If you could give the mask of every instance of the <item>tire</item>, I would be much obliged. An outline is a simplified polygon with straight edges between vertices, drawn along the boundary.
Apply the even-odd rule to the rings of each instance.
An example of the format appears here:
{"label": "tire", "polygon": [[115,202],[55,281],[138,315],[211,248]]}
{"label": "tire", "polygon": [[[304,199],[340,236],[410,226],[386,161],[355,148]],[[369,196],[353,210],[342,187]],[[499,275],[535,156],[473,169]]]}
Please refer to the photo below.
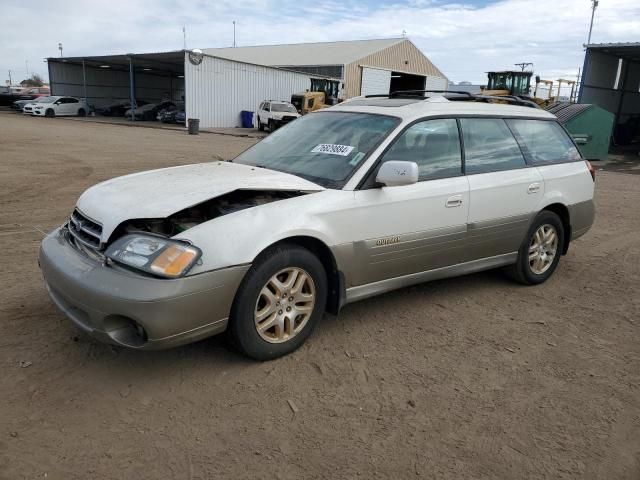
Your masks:
{"label": "tire", "polygon": [[78,116],[83,117],[87,116],[86,115],[86,111],[82,108],[81,107],[78,111]]}
{"label": "tire", "polygon": [[52,109],[47,109],[45,113],[45,117],[50,118],[56,117],[55,116],[55,111]]}
{"label": "tire", "polygon": [[[556,269],[563,251],[565,239],[565,232],[563,224],[558,215],[548,210],[543,210],[534,219],[518,252],[518,257],[515,264],[507,268],[507,272],[514,280],[526,285],[534,285],[543,283],[553,274]],[[552,239],[551,231],[555,232],[555,243]]]}
{"label": "tire", "polygon": [[264,131],[265,127],[264,129],[264,125],[261,121],[259,116],[258,119],[258,130],[260,131]]}
{"label": "tire", "polygon": [[268,124],[269,132],[271,133],[275,131],[275,122],[271,119],[269,119]]}
{"label": "tire", "polygon": [[[311,334],[323,315],[327,298],[327,277],[325,269],[319,259],[307,249],[291,244],[283,244],[268,250],[259,256],[247,273],[236,294],[231,311],[228,334],[232,343],[244,354],[254,359],[262,361],[274,359],[292,352],[301,346]],[[262,333],[258,331],[258,321],[261,321]],[[293,283],[293,288],[287,282]]]}

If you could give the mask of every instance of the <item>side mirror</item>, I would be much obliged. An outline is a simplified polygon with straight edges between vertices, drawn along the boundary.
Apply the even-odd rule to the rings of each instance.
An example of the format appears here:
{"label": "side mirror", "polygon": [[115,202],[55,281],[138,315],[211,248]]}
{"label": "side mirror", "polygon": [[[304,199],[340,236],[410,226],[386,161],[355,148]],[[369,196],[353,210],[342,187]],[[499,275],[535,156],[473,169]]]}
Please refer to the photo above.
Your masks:
{"label": "side mirror", "polygon": [[376,178],[376,182],[390,187],[395,186],[410,185],[418,182],[419,174],[418,163],[406,161],[388,161],[383,163],[378,172]]}

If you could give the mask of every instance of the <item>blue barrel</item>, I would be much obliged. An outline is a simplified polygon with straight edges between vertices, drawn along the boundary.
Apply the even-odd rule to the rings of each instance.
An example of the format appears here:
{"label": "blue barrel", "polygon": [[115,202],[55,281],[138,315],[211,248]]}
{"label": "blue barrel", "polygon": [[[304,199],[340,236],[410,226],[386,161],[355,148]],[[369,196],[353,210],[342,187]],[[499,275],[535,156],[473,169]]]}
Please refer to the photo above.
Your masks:
{"label": "blue barrel", "polygon": [[253,128],[253,112],[251,111],[241,111],[241,122],[242,128]]}

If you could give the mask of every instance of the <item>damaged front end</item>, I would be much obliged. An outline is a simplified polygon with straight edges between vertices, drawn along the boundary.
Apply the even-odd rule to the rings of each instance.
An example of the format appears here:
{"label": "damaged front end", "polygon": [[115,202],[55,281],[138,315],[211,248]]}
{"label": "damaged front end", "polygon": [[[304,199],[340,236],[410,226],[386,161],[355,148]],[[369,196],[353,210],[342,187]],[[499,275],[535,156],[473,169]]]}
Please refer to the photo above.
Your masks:
{"label": "damaged front end", "polygon": [[165,218],[140,218],[127,220],[118,225],[108,239],[102,239],[102,226],[98,221],[90,219],[78,210],[74,211],[65,227],[69,234],[69,241],[79,250],[85,254],[99,260],[105,260],[104,252],[107,248],[123,236],[139,233],[171,238],[198,225],[216,218],[250,208],[303,195],[310,192],[296,191],[242,190],[236,190],[220,196],[189,207],[172,214]]}
{"label": "damaged front end", "polygon": [[177,235],[200,224],[222,216],[234,213],[238,211],[263,205],[269,203],[302,195],[305,192],[295,191],[271,191],[237,190],[179,211],[166,218],[133,219],[123,222],[114,232],[110,241],[126,234],[144,232],[170,237]]}

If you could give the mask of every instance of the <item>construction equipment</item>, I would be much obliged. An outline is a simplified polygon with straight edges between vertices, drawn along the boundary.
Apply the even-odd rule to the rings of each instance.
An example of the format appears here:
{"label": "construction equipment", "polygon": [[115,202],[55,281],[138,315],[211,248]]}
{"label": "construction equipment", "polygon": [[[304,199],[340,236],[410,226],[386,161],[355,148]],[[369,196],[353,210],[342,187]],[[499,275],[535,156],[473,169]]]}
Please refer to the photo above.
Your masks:
{"label": "construction equipment", "polygon": [[325,103],[325,98],[326,96],[324,92],[320,92],[306,91],[307,92],[296,93],[291,96],[291,102],[295,107],[298,112],[302,115],[304,115],[313,111],[331,106]]}
{"label": "construction equipment", "polygon": [[[534,99],[540,100],[544,100],[538,96],[539,90],[539,86],[541,83],[545,85],[549,88],[549,100],[552,96],[553,90],[553,82],[554,81],[541,79],[538,75],[535,78],[536,86],[535,84],[534,95]],[[542,102],[536,102],[540,104]]]}
{"label": "construction equipment", "polygon": [[566,83],[567,85],[571,85],[571,91],[569,97],[569,102],[575,102],[575,90],[576,84],[577,82],[573,80],[559,79],[557,80],[558,84],[558,95],[556,96],[560,97],[561,87],[562,83]]}
{"label": "construction equipment", "polygon": [[529,97],[530,93],[530,87],[532,72],[528,71],[500,71],[498,72],[487,72],[488,78],[488,82],[486,88],[482,89],[482,94],[492,96],[504,96],[508,95]]}
{"label": "construction equipment", "polygon": [[323,108],[337,104],[338,100],[340,81],[323,78],[311,78],[311,89],[309,90],[291,95],[291,102],[296,108],[301,115]]}

